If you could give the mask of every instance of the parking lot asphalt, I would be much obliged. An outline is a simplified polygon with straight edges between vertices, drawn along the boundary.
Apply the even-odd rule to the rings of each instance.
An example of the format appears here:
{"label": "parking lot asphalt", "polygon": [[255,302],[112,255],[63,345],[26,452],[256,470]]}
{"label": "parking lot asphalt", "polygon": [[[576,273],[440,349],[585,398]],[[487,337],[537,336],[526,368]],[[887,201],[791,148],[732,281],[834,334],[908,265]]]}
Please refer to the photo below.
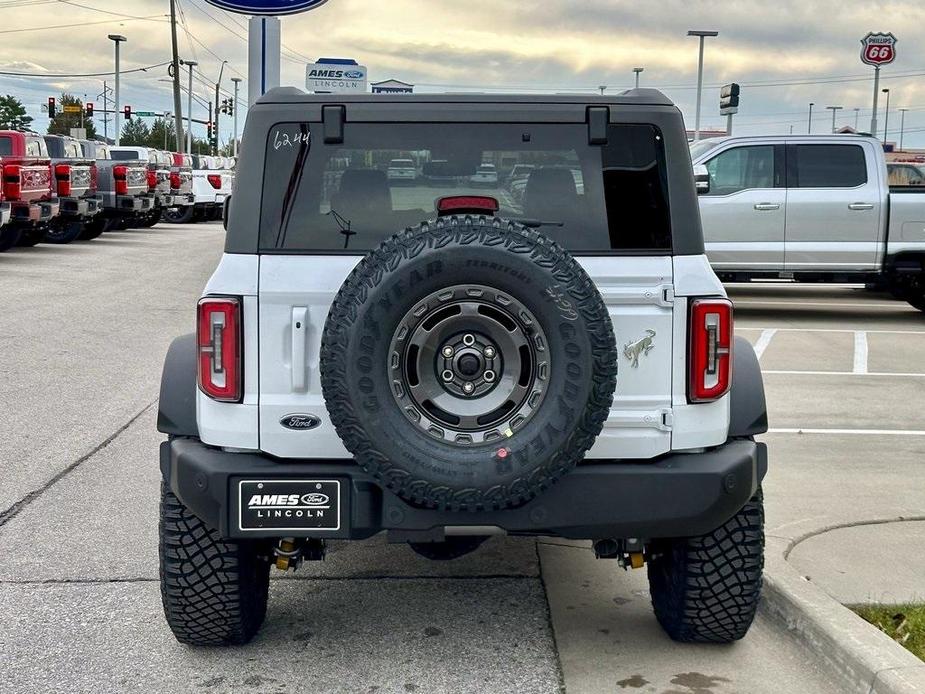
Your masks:
{"label": "parking lot asphalt", "polygon": [[[157,465],[155,408],[161,364],[171,338],[192,329],[195,301],[221,253],[221,225],[200,223],[107,234],[93,242],[19,249],[0,256],[0,289],[9,302],[0,339],[6,357],[0,364],[2,424],[0,510],[0,691],[280,691],[292,689],[321,692],[678,692],[702,694],[839,691],[823,670],[763,611],[745,640],[729,647],[681,646],[664,637],[651,614],[644,571],[623,572],[611,561],[596,561],[587,545],[559,541],[495,538],[474,554],[451,563],[426,562],[403,546],[374,541],[333,545],[327,561],[273,579],[267,625],[251,645],[233,649],[191,649],[175,643],[161,616],[156,563]],[[925,437],[910,432],[925,430],[919,377],[904,374],[924,372],[916,340],[925,338],[923,315],[901,303],[852,287],[734,286],[738,332],[762,347],[771,420],[771,470],[766,485],[769,539],[795,541],[824,529],[876,518],[922,514]],[[859,370],[856,331],[867,331],[867,374]]]}

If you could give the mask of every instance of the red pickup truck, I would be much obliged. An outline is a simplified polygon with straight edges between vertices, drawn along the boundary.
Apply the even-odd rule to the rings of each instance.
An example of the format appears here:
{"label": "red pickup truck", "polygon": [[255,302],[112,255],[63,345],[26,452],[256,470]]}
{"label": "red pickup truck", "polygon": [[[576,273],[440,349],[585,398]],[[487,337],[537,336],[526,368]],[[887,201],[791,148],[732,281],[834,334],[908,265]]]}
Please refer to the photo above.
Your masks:
{"label": "red pickup truck", "polygon": [[10,219],[3,227],[0,250],[5,250],[14,244],[30,246],[43,240],[46,229],[59,212],[59,203],[54,186],[48,151],[42,136],[36,133],[0,130],[0,164],[2,171],[3,204],[9,206]]}

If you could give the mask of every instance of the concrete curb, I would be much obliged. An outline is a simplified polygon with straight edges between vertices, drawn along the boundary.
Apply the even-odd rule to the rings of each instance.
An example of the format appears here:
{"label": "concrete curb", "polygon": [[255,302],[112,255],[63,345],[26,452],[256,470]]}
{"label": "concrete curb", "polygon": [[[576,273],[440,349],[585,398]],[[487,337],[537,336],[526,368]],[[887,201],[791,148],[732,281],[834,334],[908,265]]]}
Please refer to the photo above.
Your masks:
{"label": "concrete curb", "polygon": [[860,694],[925,694],[925,663],[800,575],[784,558],[783,547],[768,539],[762,609],[801,641],[805,647],[828,666],[840,680],[845,692],[856,692]]}

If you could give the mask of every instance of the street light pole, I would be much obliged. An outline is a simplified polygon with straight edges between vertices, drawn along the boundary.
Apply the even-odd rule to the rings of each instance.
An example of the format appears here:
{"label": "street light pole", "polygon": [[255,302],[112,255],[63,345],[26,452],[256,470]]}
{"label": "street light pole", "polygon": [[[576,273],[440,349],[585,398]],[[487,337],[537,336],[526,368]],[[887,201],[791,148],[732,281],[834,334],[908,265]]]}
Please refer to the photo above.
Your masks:
{"label": "street light pole", "polygon": [[633,71],[635,74],[635,88],[638,89],[640,85],[640,73],[644,72],[644,67],[633,67]]}
{"label": "street light pole", "polygon": [[193,81],[193,68],[199,63],[195,61],[183,61],[183,63],[189,67],[188,88],[188,102],[187,125],[187,152],[192,153],[192,132],[191,134],[192,120],[191,115],[192,111],[193,89],[192,83]]}
{"label": "street light pole", "polygon": [[857,132],[859,125],[859,116],[860,108],[855,108],[853,109],[855,113],[855,122],[854,126],[855,132]]}
{"label": "street light pole", "polygon": [[879,86],[880,74],[880,65],[875,65],[874,87],[873,94],[873,99],[872,114],[870,130],[870,134],[876,137],[878,126],[877,126]]}
{"label": "street light pole", "polygon": [[703,73],[704,51],[705,38],[718,36],[718,31],[690,30],[687,33],[688,36],[699,36],[698,79],[695,124],[695,131],[694,140],[699,141],[700,137],[701,105],[703,82]]}
{"label": "street light pole", "polygon": [[808,130],[808,134],[812,134],[812,113],[814,105],[814,102],[810,102],[809,105],[809,109]]}
{"label": "street light pole", "polygon": [[836,131],[836,114],[838,110],[842,110],[844,108],[841,106],[827,106],[826,108],[832,111],[832,133],[834,134]]}
{"label": "street light pole", "polygon": [[881,91],[886,94],[886,99],[884,119],[884,135],[883,142],[886,143],[888,134],[889,103],[890,103],[890,88],[885,88]]}
{"label": "street light pole", "polygon": [[908,108],[900,108],[899,110],[901,113],[901,126],[900,130],[899,151],[903,151],[904,122],[905,112],[909,110]]}
{"label": "street light pole", "polygon": [[232,80],[234,84],[234,100],[232,109],[233,117],[233,156],[237,158],[238,138],[238,97],[239,83],[243,80],[239,77],[233,77]]}
{"label": "street light pole", "polygon": [[218,151],[219,135],[218,137],[219,115],[219,95],[220,85],[225,64],[229,61],[223,60],[221,64],[218,80],[215,85],[215,92],[214,97],[215,101],[214,112],[213,131],[216,145],[213,154],[217,155]]}
{"label": "street light pole", "polygon": [[125,36],[114,34],[109,34],[108,38],[114,42],[115,50],[115,70],[114,77],[115,81],[114,90],[114,106],[115,110],[114,121],[115,130],[114,137],[114,142],[117,147],[120,143],[120,123],[119,119],[120,101],[120,43],[127,40]]}
{"label": "street light pole", "polygon": [[600,94],[603,95],[607,87],[606,85],[599,85]]}

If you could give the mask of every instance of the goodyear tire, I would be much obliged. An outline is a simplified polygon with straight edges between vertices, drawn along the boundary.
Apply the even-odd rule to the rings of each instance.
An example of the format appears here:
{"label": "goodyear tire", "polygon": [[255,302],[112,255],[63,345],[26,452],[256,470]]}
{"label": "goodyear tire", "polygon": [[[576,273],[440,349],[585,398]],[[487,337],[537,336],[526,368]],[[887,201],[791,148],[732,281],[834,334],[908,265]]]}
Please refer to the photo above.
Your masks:
{"label": "goodyear tire", "polygon": [[573,468],[593,444],[609,412],[615,386],[617,355],[612,325],[601,295],[579,264],[550,238],[514,223],[488,217],[451,216],[410,228],[388,239],[365,257],[343,284],[328,315],[322,338],[321,377],[326,406],[339,436],[361,466],[387,488],[416,505],[440,509],[477,511],[517,506],[533,498]]}
{"label": "goodyear tire", "polygon": [[764,537],[763,497],[761,489],[735,516],[710,533],[697,537],[666,540],[654,543],[648,569],[651,597],[657,619],[668,635],[676,641],[726,643],[743,638],[753,621],[759,602],[762,584]]}
{"label": "goodyear tire", "polygon": [[187,509],[162,481],[161,492],[159,536],[160,582],[163,607],[169,627],[178,641],[193,646],[240,645],[252,640],[264,620],[267,608],[270,564],[266,557],[271,549],[254,542],[224,540]]}

